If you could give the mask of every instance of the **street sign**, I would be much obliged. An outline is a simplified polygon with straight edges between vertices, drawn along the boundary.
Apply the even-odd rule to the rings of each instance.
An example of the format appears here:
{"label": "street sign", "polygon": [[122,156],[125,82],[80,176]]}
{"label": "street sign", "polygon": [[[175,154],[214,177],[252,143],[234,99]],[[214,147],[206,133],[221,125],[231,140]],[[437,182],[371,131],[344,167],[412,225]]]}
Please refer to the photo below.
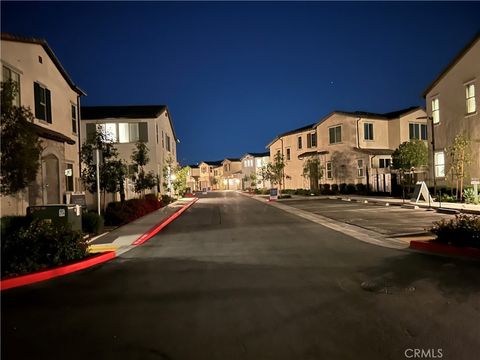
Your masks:
{"label": "street sign", "polygon": [[412,200],[416,203],[418,203],[423,196],[424,201],[432,202],[433,200],[430,195],[428,188],[425,182],[423,181],[418,181],[415,186],[414,193]]}
{"label": "street sign", "polygon": [[273,188],[271,189],[270,190],[270,198],[268,199],[273,200],[277,200],[278,198],[278,190],[277,188]]}
{"label": "street sign", "polygon": [[87,208],[86,197],[84,193],[78,193],[76,194],[74,193],[70,195],[70,203],[78,205],[85,209]]}
{"label": "street sign", "polygon": [[476,178],[472,178],[471,181],[471,185],[479,185],[480,183],[480,179]]}

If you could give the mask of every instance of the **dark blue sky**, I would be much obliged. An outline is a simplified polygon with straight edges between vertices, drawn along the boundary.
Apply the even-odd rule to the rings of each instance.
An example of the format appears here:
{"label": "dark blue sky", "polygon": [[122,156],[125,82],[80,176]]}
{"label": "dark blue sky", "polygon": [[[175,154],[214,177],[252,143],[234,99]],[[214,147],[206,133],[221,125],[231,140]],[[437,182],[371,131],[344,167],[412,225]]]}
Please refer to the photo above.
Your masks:
{"label": "dark blue sky", "polygon": [[2,31],[46,39],[75,82],[88,93],[82,104],[94,105],[165,104],[169,106],[179,138],[178,159],[183,164],[243,155],[247,152],[264,151],[264,146],[279,133],[317,121],[333,109],[387,112],[414,105],[424,105],[421,93],[480,28],[480,3],[414,2],[391,3],[371,2],[311,2],[303,3],[279,2],[208,3],[166,2],[63,2],[1,2]]}

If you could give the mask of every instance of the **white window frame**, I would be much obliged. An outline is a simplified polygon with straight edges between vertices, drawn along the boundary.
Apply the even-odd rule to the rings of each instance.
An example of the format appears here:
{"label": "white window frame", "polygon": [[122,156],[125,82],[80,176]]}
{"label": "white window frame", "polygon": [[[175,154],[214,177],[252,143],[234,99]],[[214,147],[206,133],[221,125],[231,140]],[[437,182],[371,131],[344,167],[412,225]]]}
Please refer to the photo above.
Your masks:
{"label": "white window frame", "polygon": [[437,151],[434,153],[434,157],[435,177],[438,178],[445,177],[445,152],[443,151]]}
{"label": "white window frame", "polygon": [[364,160],[362,159],[357,159],[357,177],[364,177],[365,172],[364,171]]}
{"label": "white window frame", "polygon": [[467,116],[476,112],[476,107],[475,88],[475,84],[473,83],[468,83],[470,84],[466,84],[465,88],[466,92],[466,110]]}
{"label": "white window frame", "polygon": [[434,97],[431,101],[432,111],[431,109],[432,113],[433,124],[437,124],[440,123],[440,112],[439,99],[438,97]]}
{"label": "white window frame", "polygon": [[[2,64],[2,81],[5,82],[8,80],[11,80],[17,84],[17,93],[14,99],[14,101],[13,105],[17,106],[18,108],[21,104],[21,100],[20,96],[21,92],[20,85],[20,73],[14,70],[8,66]],[[8,79],[4,79],[3,75],[7,70],[8,74]],[[15,75],[16,79],[14,79],[12,75]]]}
{"label": "white window frame", "polygon": [[374,139],[374,123],[370,122],[366,122],[365,124],[364,122],[364,140],[367,141],[373,141]]}
{"label": "white window frame", "polygon": [[[418,123],[410,122],[409,125],[409,140],[421,140],[425,141],[428,140],[428,129],[427,124],[422,123]],[[426,127],[425,128],[425,134],[426,138],[424,140],[422,137],[422,126]],[[413,126],[414,128],[414,132],[413,130],[414,136],[414,137],[411,136],[410,130],[410,126]],[[415,138],[415,133],[419,134],[418,135],[418,139],[416,136]]]}
{"label": "white window frame", "polygon": [[[342,125],[337,125],[329,127],[329,144],[338,144],[342,142]],[[330,132],[333,128],[334,132],[334,140],[332,143],[331,139],[332,140],[330,136]],[[336,129],[339,128],[340,128],[340,137],[341,138],[337,139],[337,133]]]}
{"label": "white window frame", "polygon": [[328,161],[326,164],[326,175],[327,179],[333,179],[333,170],[332,161]]}

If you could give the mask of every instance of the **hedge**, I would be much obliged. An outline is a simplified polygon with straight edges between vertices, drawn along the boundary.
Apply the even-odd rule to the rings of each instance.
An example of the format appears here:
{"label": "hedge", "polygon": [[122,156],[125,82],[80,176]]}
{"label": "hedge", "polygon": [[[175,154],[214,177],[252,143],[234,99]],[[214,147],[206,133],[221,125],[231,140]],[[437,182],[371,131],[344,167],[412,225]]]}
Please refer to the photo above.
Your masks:
{"label": "hedge", "polygon": [[[135,220],[141,217],[166,205],[163,201],[157,199],[155,195],[147,195],[142,199],[132,199],[122,202],[112,202],[108,204],[105,213],[105,224],[111,226],[119,226]],[[170,198],[165,198],[165,201],[170,201]]]}

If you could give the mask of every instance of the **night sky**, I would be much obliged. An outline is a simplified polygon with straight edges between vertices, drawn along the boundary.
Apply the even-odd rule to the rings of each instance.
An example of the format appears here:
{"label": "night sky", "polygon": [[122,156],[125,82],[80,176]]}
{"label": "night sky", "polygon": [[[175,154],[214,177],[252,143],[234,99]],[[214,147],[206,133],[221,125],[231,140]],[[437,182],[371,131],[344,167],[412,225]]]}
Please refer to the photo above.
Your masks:
{"label": "night sky", "polygon": [[279,133],[315,122],[333,110],[388,112],[415,105],[425,106],[421,94],[439,73],[480,29],[480,2],[458,3],[434,2],[370,3],[330,2],[301,3],[271,2],[218,3],[156,2],[131,3],[127,2],[34,2],[1,2],[1,30],[20,35],[45,38],[77,85],[89,94],[82,101],[84,105],[165,104],[169,107],[180,142],[178,149],[178,160],[183,164],[241,156],[247,152],[260,152]]}

